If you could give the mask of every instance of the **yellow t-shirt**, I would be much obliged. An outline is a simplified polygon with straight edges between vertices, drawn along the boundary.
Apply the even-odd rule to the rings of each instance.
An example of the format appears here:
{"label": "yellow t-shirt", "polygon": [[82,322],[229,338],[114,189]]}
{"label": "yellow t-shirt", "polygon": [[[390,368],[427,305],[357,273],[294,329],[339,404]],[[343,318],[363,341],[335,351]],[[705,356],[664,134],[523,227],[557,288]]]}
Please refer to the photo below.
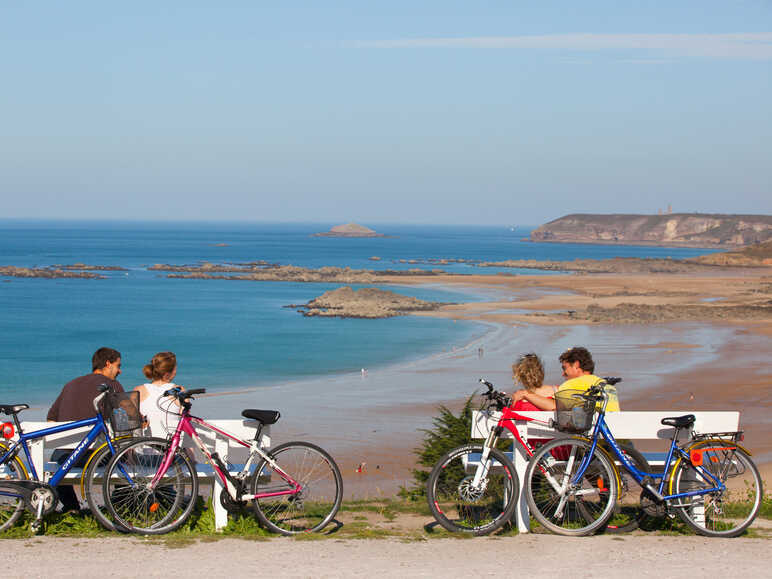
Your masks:
{"label": "yellow t-shirt", "polygon": [[[602,381],[602,379],[592,374],[587,374],[576,378],[570,379],[561,384],[557,391],[570,389],[583,391],[587,391],[592,386]],[[609,396],[608,404],[606,408],[607,412],[613,412],[620,411],[620,407],[617,394],[616,387],[607,384],[604,389]],[[600,404],[597,408],[600,408]]]}

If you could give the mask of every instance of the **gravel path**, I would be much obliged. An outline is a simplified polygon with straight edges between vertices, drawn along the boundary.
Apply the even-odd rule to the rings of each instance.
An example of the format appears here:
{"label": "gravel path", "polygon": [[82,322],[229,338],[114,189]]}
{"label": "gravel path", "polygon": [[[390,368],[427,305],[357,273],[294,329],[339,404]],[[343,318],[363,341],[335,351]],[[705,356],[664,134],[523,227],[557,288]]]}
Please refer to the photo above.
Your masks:
{"label": "gravel path", "polygon": [[183,545],[130,538],[81,539],[45,537],[23,540],[6,540],[1,543],[6,564],[3,577],[168,577],[185,573],[201,578],[256,576],[266,573],[276,577],[379,577],[486,576],[519,574],[565,577],[605,577],[625,574],[625,578],[674,576],[697,577],[706,576],[769,577],[772,564],[769,539],[727,539],[675,536],[601,536],[575,539],[548,535],[522,535],[513,537],[464,539],[437,539],[407,542],[396,540],[320,540],[302,541],[280,538],[263,541],[227,539]]}

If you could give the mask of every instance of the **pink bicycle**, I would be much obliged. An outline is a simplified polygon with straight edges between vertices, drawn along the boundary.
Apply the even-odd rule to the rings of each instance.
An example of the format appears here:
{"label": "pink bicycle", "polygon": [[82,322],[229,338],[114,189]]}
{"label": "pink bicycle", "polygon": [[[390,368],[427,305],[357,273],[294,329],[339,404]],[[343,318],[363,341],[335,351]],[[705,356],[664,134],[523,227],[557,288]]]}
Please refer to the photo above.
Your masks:
{"label": "pink bicycle", "polygon": [[[190,414],[191,401],[195,395],[205,393],[205,389],[183,390],[175,388],[164,393],[179,402],[180,418],[173,435],[169,439],[141,438],[121,449],[108,464],[103,483],[106,506],[117,524],[128,531],[143,534],[163,534],[178,528],[192,515],[198,494],[197,470],[188,453],[180,447],[183,433],[191,437],[223,486],[221,501],[228,510],[240,509],[252,502],[255,514],[262,525],[272,531],[286,535],[321,530],[335,517],[342,500],[342,479],[337,464],[327,452],[315,445],[305,442],[288,442],[267,450],[260,447],[262,427],[273,424],[281,417],[279,411],[247,409],[241,415],[258,423],[253,441],[245,441]],[[237,472],[232,472],[217,453],[209,450],[197,434],[196,427],[202,427],[227,437],[250,450],[248,458]]]}

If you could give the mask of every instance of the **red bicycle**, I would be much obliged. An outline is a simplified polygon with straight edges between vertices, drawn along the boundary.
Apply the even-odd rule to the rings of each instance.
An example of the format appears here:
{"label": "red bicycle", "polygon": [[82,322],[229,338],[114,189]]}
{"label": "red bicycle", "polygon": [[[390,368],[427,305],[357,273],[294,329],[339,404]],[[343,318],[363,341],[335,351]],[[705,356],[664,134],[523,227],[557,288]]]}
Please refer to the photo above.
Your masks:
{"label": "red bicycle", "polygon": [[[511,521],[517,509],[519,494],[519,479],[513,462],[502,447],[512,448],[518,445],[529,458],[535,454],[534,446],[521,436],[515,421],[533,422],[551,428],[551,421],[543,421],[521,414],[511,407],[511,398],[504,392],[495,390],[494,385],[481,378],[479,382],[488,388],[482,395],[483,403],[480,410],[497,420],[496,425],[491,428],[483,444],[467,444],[449,451],[435,464],[427,482],[426,491],[429,508],[438,523],[451,532],[462,532],[478,535],[490,534]],[[621,510],[608,524],[607,532],[619,532],[632,530],[638,526],[638,501],[630,513]],[[624,446],[624,451],[636,464],[647,465],[645,458],[632,447]],[[505,430],[511,434],[514,442],[500,440]],[[625,488],[627,480],[619,480],[619,488]],[[566,460],[562,456],[553,455],[556,460]]]}

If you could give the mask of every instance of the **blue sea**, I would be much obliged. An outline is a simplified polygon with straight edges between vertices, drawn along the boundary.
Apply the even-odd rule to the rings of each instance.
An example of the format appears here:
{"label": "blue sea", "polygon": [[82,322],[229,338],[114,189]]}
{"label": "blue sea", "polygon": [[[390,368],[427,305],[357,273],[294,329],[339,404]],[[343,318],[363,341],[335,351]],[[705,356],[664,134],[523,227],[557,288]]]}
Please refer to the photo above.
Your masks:
{"label": "blue sea", "polygon": [[[492,274],[499,270],[463,264],[438,265],[424,262],[433,259],[475,260],[609,258],[618,256],[683,258],[710,252],[697,249],[625,246],[526,243],[531,227],[481,227],[366,224],[388,237],[357,239],[315,237],[311,234],[328,230],[334,223],[208,223],[17,221],[0,221],[0,265],[34,267],[79,263],[120,266],[129,271],[107,272],[107,279],[40,279],[0,278],[0,385],[3,403],[49,404],[66,381],[90,371],[90,356],[97,347],[110,346],[122,351],[123,373],[118,379],[132,387],[145,381],[140,369],[159,350],[173,350],[179,361],[178,383],[218,392],[348,373],[402,363],[467,344],[491,329],[483,324],[410,316],[379,320],[306,318],[284,305],[304,303],[342,284],[324,284],[166,279],[165,274],[146,270],[155,263],[184,264],[264,261],[314,268],[327,265],[375,269],[439,268],[456,273]],[[389,289],[427,300],[454,302],[484,299],[481,295],[462,294],[429,284],[418,287],[401,286]],[[399,260],[417,260],[416,265]]]}

